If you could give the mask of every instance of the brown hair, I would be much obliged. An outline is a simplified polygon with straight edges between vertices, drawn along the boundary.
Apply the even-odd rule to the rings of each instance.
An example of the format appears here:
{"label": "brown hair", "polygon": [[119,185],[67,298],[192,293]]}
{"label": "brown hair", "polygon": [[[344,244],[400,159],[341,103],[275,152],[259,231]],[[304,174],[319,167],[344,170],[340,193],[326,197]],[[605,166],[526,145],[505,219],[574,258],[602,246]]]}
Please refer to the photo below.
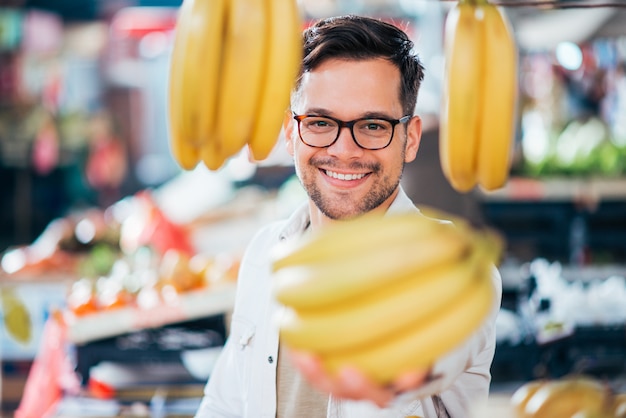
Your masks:
{"label": "brown hair", "polygon": [[361,60],[373,58],[383,58],[388,60],[399,68],[401,76],[401,88],[399,95],[405,114],[413,115],[416,104],[419,89],[424,76],[424,68],[418,56],[413,50],[414,44],[405,32],[393,25],[377,19],[353,15],[345,15],[321,20],[308,28],[303,33],[303,45],[304,51],[301,69],[295,84],[295,91],[296,97],[300,88],[303,74],[316,68],[327,60],[334,58],[356,60]]}

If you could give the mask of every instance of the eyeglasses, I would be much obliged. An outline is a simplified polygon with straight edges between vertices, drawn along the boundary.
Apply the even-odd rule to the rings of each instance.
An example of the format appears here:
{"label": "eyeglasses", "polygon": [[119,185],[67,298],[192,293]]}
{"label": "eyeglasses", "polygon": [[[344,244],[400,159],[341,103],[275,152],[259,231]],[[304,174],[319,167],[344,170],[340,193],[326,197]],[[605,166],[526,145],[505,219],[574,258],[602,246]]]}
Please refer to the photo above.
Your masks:
{"label": "eyeglasses", "polygon": [[371,150],[377,150],[385,148],[391,143],[394,134],[395,126],[400,123],[407,123],[411,118],[410,114],[398,119],[372,118],[363,118],[350,121],[344,121],[334,118],[326,116],[298,115],[293,112],[293,117],[298,123],[298,130],[301,141],[310,147],[323,148],[329,147],[335,143],[339,137],[341,129],[345,127],[349,128],[354,141],[360,148]]}

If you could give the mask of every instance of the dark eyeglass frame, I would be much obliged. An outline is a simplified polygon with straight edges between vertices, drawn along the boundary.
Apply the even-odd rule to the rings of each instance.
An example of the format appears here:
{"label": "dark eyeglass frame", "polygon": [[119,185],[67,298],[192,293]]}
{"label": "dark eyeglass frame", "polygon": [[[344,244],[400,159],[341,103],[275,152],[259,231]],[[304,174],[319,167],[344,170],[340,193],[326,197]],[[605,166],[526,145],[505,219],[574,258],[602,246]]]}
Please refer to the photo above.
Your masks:
{"label": "dark eyeglass frame", "polygon": [[[379,117],[371,118],[361,118],[349,121],[344,121],[333,117],[321,115],[299,115],[292,111],[293,119],[297,121],[299,138],[306,145],[315,148],[327,148],[333,145],[338,139],[341,133],[341,131],[344,127],[349,128],[353,140],[361,149],[372,150],[379,150],[388,147],[392,142],[395,132],[395,125],[407,123],[412,117],[412,115],[406,115],[398,119],[391,119]],[[309,144],[303,139],[300,128],[302,121],[308,117],[323,118],[331,120],[338,124],[337,135],[334,140],[327,145],[321,146]],[[375,148],[371,148],[365,147],[359,143],[354,133],[354,125],[358,122],[366,120],[380,120],[390,123],[392,128],[390,137],[386,145]]]}

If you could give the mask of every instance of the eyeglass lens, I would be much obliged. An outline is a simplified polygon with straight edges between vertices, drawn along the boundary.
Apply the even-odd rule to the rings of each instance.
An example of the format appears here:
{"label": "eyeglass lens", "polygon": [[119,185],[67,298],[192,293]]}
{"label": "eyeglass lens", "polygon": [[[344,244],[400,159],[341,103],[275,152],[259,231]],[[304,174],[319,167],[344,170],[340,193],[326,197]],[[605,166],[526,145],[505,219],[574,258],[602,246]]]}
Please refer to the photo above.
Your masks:
{"label": "eyeglass lens", "polygon": [[[362,119],[346,124],[351,130],[353,137],[359,145],[365,148],[381,148],[386,146],[391,139],[394,128],[392,123],[386,120],[378,119]],[[321,147],[330,145],[335,141],[339,134],[340,124],[335,120],[323,117],[311,116],[307,116],[300,121],[300,134],[303,141],[309,145]]]}

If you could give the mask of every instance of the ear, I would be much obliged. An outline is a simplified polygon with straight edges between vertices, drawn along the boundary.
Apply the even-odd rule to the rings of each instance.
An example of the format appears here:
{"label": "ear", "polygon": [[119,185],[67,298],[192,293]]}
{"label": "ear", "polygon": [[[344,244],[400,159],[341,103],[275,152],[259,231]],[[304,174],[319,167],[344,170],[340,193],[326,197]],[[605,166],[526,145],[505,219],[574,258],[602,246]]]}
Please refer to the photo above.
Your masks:
{"label": "ear", "polygon": [[283,128],[285,139],[286,148],[289,155],[293,156],[295,151],[294,150],[295,145],[294,142],[294,137],[295,121],[292,117],[291,111],[286,111],[284,115],[283,124]]}
{"label": "ear", "polygon": [[418,116],[413,116],[407,125],[407,137],[405,153],[405,163],[409,163],[415,159],[421,141],[422,129],[422,119]]}

